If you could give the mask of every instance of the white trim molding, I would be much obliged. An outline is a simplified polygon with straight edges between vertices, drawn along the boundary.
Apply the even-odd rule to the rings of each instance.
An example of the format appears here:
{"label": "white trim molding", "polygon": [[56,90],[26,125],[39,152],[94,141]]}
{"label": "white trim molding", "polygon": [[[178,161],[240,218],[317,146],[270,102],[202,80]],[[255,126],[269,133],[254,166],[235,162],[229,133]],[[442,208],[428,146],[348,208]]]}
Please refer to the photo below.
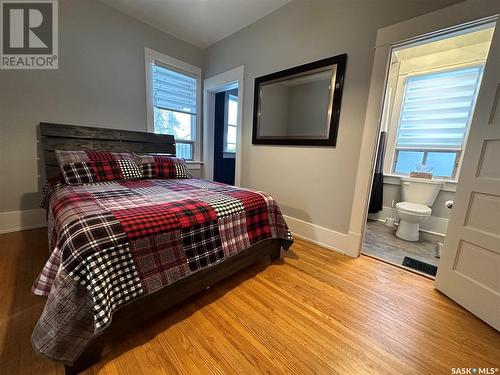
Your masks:
{"label": "white trim molding", "polygon": [[205,163],[198,161],[186,161],[188,171],[189,170],[200,170],[203,168],[203,164]]}
{"label": "white trim molding", "polygon": [[224,91],[237,87],[238,91],[237,137],[237,148],[235,156],[235,185],[239,187],[241,183],[242,131],[242,122],[244,95],[244,66],[240,66],[230,70],[208,78],[204,80],[203,97],[203,160],[205,163],[205,170],[204,175],[206,179],[213,180],[214,137],[214,122],[215,94]]}
{"label": "white trim molding", "polygon": [[285,215],[284,216],[285,220],[294,236],[325,248],[331,250],[350,256],[357,256],[355,252],[357,247],[361,242],[361,234],[357,234],[352,232],[346,233],[339,232],[308,222]]}
{"label": "white trim molding", "polygon": [[46,226],[46,211],[43,209],[30,209],[32,210],[16,211],[4,212],[0,212],[0,234],[8,233],[13,232],[44,227]]}

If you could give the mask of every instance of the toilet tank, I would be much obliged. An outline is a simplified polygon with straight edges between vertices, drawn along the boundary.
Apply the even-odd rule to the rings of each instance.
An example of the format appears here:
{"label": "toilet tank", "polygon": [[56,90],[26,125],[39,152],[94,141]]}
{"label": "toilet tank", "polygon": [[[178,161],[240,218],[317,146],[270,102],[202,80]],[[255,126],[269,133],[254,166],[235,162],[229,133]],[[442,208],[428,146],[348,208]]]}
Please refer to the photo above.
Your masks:
{"label": "toilet tank", "polygon": [[444,182],[440,180],[430,180],[415,178],[401,178],[401,195],[402,201],[421,204],[428,206],[432,206]]}

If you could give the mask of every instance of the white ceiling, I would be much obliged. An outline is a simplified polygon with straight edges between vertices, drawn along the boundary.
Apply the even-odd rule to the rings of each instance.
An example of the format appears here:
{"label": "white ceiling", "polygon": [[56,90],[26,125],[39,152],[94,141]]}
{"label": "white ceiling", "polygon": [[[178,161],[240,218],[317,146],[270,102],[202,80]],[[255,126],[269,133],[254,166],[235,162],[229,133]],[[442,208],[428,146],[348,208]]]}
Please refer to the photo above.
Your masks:
{"label": "white ceiling", "polygon": [[288,3],[291,0],[100,0],[104,3],[169,34],[202,48],[206,47],[230,35]]}

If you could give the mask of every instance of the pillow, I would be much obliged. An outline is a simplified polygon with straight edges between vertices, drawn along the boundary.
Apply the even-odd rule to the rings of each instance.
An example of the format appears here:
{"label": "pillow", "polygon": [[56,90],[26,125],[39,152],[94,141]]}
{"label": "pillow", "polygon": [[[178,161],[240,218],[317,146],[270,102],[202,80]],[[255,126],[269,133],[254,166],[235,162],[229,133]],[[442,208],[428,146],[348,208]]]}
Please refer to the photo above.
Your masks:
{"label": "pillow", "polygon": [[181,158],[177,158],[172,156],[162,155],[140,155],[134,154],[135,160],[141,170],[142,174],[144,178],[163,179],[181,179],[190,178],[185,160]]}
{"label": "pillow", "polygon": [[106,181],[119,180],[125,180],[142,178],[142,174],[133,157],[130,153],[122,152],[124,153],[84,150],[86,151],[65,151],[57,150],[55,151],[64,180],[69,185]]}

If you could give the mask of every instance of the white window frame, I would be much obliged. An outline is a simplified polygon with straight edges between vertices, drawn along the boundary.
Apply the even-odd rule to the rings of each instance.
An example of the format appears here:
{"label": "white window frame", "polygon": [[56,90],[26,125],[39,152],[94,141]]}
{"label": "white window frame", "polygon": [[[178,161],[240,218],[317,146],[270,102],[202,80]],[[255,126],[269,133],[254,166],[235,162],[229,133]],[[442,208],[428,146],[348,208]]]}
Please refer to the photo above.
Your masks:
{"label": "white window frame", "polygon": [[462,157],[463,148],[440,148],[430,147],[426,148],[418,147],[394,147],[393,164],[391,167],[392,169],[392,174],[396,175],[405,176],[409,176],[409,174],[398,172],[395,171],[397,162],[398,154],[401,151],[408,151],[423,152],[422,163],[424,166],[431,151],[432,152],[455,153],[455,160],[451,176],[442,176],[433,174],[433,177],[448,180],[454,181],[458,179],[458,168],[461,163]]}
{"label": "white window frame", "polygon": [[145,50],[145,68],[147,123],[147,132],[155,133],[154,125],[153,74],[153,69],[155,61],[168,68],[192,76],[196,79],[197,88],[196,93],[197,108],[196,113],[196,127],[194,136],[194,140],[190,141],[182,140],[182,143],[189,143],[193,145],[193,161],[200,161],[202,153],[201,147],[202,133],[201,135],[202,127],[202,90],[201,86],[202,68],[187,63],[172,57],[146,47]]}
{"label": "white window frame", "polygon": [[[397,73],[392,77],[388,77],[389,95],[394,91],[395,95],[392,107],[388,109],[388,136],[384,161],[384,175],[389,176],[408,176],[408,174],[398,173],[395,171],[398,151],[420,151],[425,153],[423,159],[425,163],[428,152],[436,151],[449,152],[457,152],[453,171],[451,177],[437,176],[432,176],[451,182],[457,182],[460,172],[463,156],[466,146],[470,129],[471,117],[464,137],[463,146],[459,148],[453,147],[448,148],[438,147],[430,147],[426,148],[418,147],[396,147],[399,130],[399,125],[404,95],[406,83],[407,79],[414,76],[419,76],[427,74],[435,73],[484,65],[486,61],[477,59],[478,60],[441,67],[412,71],[407,73],[399,74],[399,61],[398,66],[393,70]],[[476,102],[474,102],[472,107],[474,112]],[[481,83],[483,72],[478,80]],[[475,101],[478,100],[476,95]]]}

